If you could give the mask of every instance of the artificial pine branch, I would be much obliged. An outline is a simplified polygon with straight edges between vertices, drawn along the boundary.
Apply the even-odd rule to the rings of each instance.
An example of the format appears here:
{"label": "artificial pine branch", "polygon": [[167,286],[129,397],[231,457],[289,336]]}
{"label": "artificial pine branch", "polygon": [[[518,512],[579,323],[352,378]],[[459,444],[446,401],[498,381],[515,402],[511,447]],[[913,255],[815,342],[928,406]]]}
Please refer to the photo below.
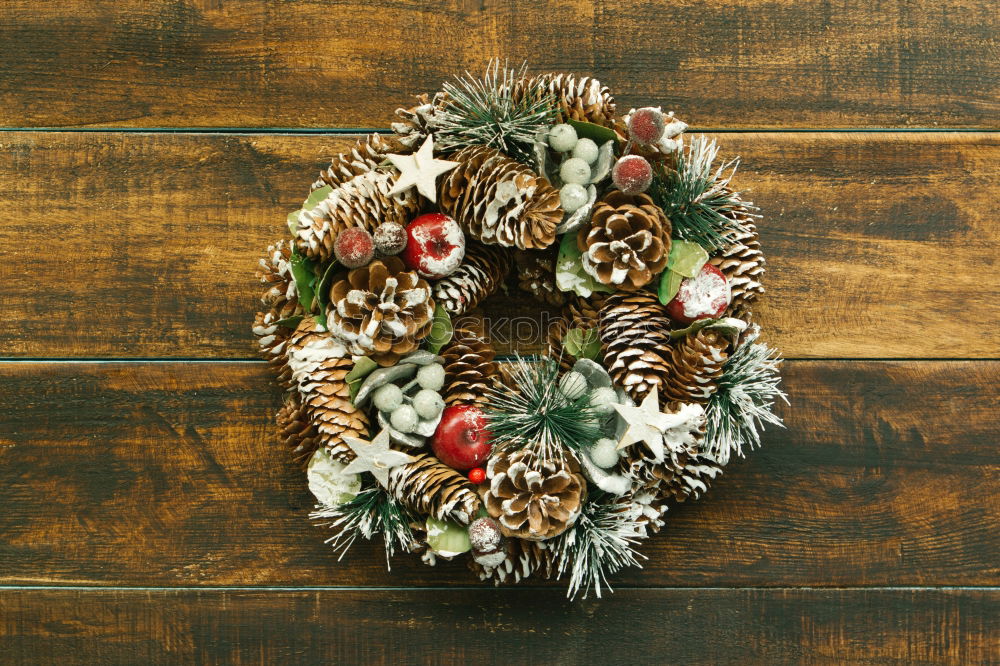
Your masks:
{"label": "artificial pine branch", "polygon": [[386,556],[387,568],[391,570],[389,559],[395,552],[397,547],[404,551],[409,551],[416,540],[409,525],[409,516],[405,508],[380,485],[362,490],[352,499],[338,506],[325,506],[310,514],[310,518],[317,520],[328,520],[327,526],[337,531],[336,535],[326,540],[336,552],[340,552],[339,561],[359,536],[369,540],[379,533],[383,534]]}
{"label": "artificial pine branch", "polygon": [[743,444],[756,449],[760,444],[759,432],[767,422],[784,428],[782,420],[771,411],[774,403],[779,397],[788,403],[787,396],[779,389],[780,378],[778,367],[781,361],[776,351],[765,344],[756,342],[760,329],[755,325],[746,335],[741,345],[732,353],[724,366],[716,391],[709,400],[706,410],[706,433],[704,443],[706,453],[722,465],[727,464],[732,453],[743,456]]}

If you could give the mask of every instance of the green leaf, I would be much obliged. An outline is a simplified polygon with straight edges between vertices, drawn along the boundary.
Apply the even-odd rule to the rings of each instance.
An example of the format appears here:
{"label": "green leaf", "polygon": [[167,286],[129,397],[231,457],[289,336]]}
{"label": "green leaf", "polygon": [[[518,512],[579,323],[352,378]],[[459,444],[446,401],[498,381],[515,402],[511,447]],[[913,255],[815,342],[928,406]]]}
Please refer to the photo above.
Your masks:
{"label": "green leaf", "polygon": [[315,287],[316,291],[315,295],[321,310],[324,310],[329,303],[329,292],[332,285],[333,277],[336,271],[338,264],[336,260],[331,260],[323,273],[322,277],[318,280]]}
{"label": "green leaf", "polygon": [[291,212],[287,215],[287,226],[290,232],[293,237],[297,235],[298,223],[298,216],[302,209]]}
{"label": "green leaf", "polygon": [[320,330],[325,331],[327,328],[327,317],[325,313],[314,314],[314,319],[317,324],[320,328]]}
{"label": "green leaf", "polygon": [[346,375],[345,380],[348,384],[350,393],[350,399],[353,402],[365,378],[378,367],[378,364],[369,357],[361,357],[356,361],[354,366],[350,372]]}
{"label": "green leaf", "polygon": [[599,146],[610,140],[617,142],[619,137],[615,131],[610,128],[587,122],[570,119],[567,122],[576,130],[578,138],[588,138],[592,140]]}
{"label": "green leaf", "polygon": [[427,338],[427,349],[436,355],[452,338],[453,334],[453,326],[449,314],[441,305],[437,305],[435,308],[431,330]]}
{"label": "green leaf", "polygon": [[671,270],[665,270],[661,276],[658,292],[659,302],[664,305],[670,302],[676,295],[684,276]]}
{"label": "green leaf", "polygon": [[673,240],[671,246],[667,267],[670,270],[686,277],[696,277],[706,262],[710,259],[705,249],[697,243],[681,240]]}
{"label": "green leaf", "polygon": [[567,331],[564,340],[564,346],[567,352],[573,357],[594,360],[599,356],[601,349],[601,344],[597,328],[584,329],[582,328],[574,328]]}
{"label": "green leaf", "polygon": [[332,186],[326,185],[310,193],[303,206],[304,209],[312,209],[325,199],[333,190]]}
{"label": "green leaf", "polygon": [[590,275],[584,271],[581,258],[582,254],[577,245],[575,232],[565,234],[562,238],[556,265],[556,285],[562,291],[573,292],[582,297],[587,298],[594,292],[614,292],[613,288],[599,282]]}
{"label": "green leaf", "polygon": [[275,325],[293,329],[297,328],[298,324],[301,322],[305,315],[293,315],[288,317],[278,320]]}
{"label": "green leaf", "polygon": [[307,258],[299,254],[297,250],[293,250],[290,260],[292,273],[295,280],[299,302],[305,308],[311,310],[315,297],[315,293],[312,286],[313,281],[315,277],[313,263]]}
{"label": "green leaf", "polygon": [[691,334],[695,333],[703,328],[713,328],[721,330],[725,335],[734,335],[739,333],[747,327],[746,323],[734,318],[722,317],[724,318],[709,318],[697,320],[686,328],[670,331],[669,335],[672,339],[676,340]]}

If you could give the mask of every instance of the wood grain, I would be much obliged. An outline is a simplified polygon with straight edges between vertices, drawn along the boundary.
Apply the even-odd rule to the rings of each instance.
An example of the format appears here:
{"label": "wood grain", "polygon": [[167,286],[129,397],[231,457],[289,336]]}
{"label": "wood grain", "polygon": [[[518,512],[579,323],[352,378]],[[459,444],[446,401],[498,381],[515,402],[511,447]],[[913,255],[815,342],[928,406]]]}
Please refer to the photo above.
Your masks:
{"label": "wood grain", "polygon": [[[322,136],[0,132],[0,184],[5,190],[0,237],[6,260],[0,264],[0,302],[6,315],[0,323],[0,355],[18,357],[109,357],[252,358],[249,328],[259,291],[251,272],[266,245],[284,236],[284,215],[301,203],[310,182],[331,154],[343,149],[352,139]],[[1000,157],[1000,134],[765,133],[717,135],[725,154],[746,156],[738,181],[767,215],[760,229],[768,259],[767,294],[758,315],[769,339],[789,357],[869,357],[1000,358],[1000,274],[995,265],[998,230],[992,213],[1000,176],[994,166]],[[535,316],[538,309],[521,296],[498,300],[491,308],[498,316]],[[527,352],[538,348],[525,333],[519,346]]]}
{"label": "wood grain", "polygon": [[0,650],[14,662],[74,664],[190,663],[509,664],[746,664],[988,664],[1000,657],[1000,623],[996,612],[999,590],[624,590],[601,600],[566,602],[556,590],[494,590],[474,592],[458,590],[69,590],[0,590]]}
{"label": "wood grain", "polygon": [[240,0],[107,0],[53,4],[8,0],[0,9],[0,60],[5,64],[0,86],[0,126],[237,127],[386,127],[394,109],[466,68],[480,72],[491,57],[530,62],[534,71],[564,70],[597,76],[618,92],[622,107],[664,104],[700,127],[765,128],[810,127],[996,127],[1000,74],[997,40],[998,14],[990,0],[944,0],[935,4],[893,0],[875,4],[854,0],[832,6],[821,0],[794,2],[688,0],[662,5],[633,0],[591,2],[566,0],[557,3],[401,1],[376,7],[360,2]]}
{"label": "wood grain", "polygon": [[[461,562],[430,568],[408,555],[396,556],[388,573],[380,543],[356,545],[340,564],[324,544],[325,533],[306,520],[312,501],[301,472],[274,442],[272,416],[280,400],[262,363],[55,363],[7,362],[0,369],[0,489],[0,584],[212,585],[477,585]],[[1000,582],[1000,536],[995,528],[1000,516],[996,406],[1000,393],[1000,362],[801,362],[787,362],[784,381],[793,407],[781,409],[789,428],[766,431],[766,446],[744,462],[734,463],[704,500],[672,508],[666,532],[644,543],[645,567],[614,576],[615,585],[663,586],[996,585]]]}

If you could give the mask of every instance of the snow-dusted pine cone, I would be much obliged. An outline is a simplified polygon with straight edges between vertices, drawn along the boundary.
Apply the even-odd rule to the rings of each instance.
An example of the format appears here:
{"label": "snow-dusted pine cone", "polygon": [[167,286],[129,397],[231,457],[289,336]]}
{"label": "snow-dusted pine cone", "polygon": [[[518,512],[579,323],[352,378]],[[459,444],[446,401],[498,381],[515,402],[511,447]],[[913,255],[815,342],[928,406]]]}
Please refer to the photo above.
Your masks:
{"label": "snow-dusted pine cone", "polygon": [[583,252],[582,263],[584,270],[603,284],[612,285],[621,290],[636,290],[646,285],[666,267],[671,245],[671,224],[662,210],[645,194],[630,195],[614,189],[594,205],[590,225],[580,229],[577,236],[577,247]]}
{"label": "snow-dusted pine cone", "polygon": [[487,390],[492,387],[500,369],[495,359],[495,351],[491,345],[473,331],[463,329],[455,330],[452,340],[439,353],[444,358],[445,382],[441,394],[446,404],[484,404],[488,401]]}
{"label": "snow-dusted pine cone", "polygon": [[453,520],[467,525],[480,510],[482,503],[474,485],[463,475],[439,461],[434,455],[418,453],[415,461],[394,467],[390,470],[388,490],[399,502],[418,515],[430,515],[441,520]]}
{"label": "snow-dusted pine cone", "polygon": [[286,388],[290,388],[292,383],[291,371],[287,364],[287,343],[294,329],[275,323],[280,320],[274,310],[265,313],[259,311],[256,315],[252,330],[257,338],[259,353],[275,374],[280,385]]}
{"label": "snow-dusted pine cone", "polygon": [[765,271],[765,260],[760,245],[757,229],[751,218],[745,218],[742,222],[746,230],[732,229],[724,234],[731,244],[719,253],[711,258],[710,263],[719,269],[726,277],[729,284],[732,296],[726,315],[742,319],[749,322],[753,303],[764,290],[761,281]]}
{"label": "snow-dusted pine cone", "polygon": [[596,79],[585,76],[580,77],[566,73],[549,73],[533,77],[515,88],[515,97],[523,96],[525,90],[533,90],[540,84],[543,91],[554,96],[558,103],[558,114],[555,122],[565,122],[569,120],[583,121],[612,128],[615,120],[616,103],[608,88]]}
{"label": "snow-dusted pine cone", "polygon": [[391,124],[391,128],[396,134],[401,144],[412,150],[416,150],[428,135],[435,130],[435,115],[442,110],[449,98],[445,92],[437,92],[433,96],[425,93],[416,96],[417,104],[409,108],[400,108],[396,110],[396,115],[399,120]]}
{"label": "snow-dusted pine cone", "polygon": [[600,313],[600,331],[605,367],[617,385],[622,387],[632,399],[638,402],[655,386],[661,387],[671,370],[672,361],[670,357],[671,341],[669,334],[670,322],[665,306],[661,305],[656,295],[645,291],[631,293],[619,292],[608,297]]}
{"label": "snow-dusted pine cone", "polygon": [[669,371],[662,377],[659,396],[662,403],[670,405],[689,403],[707,404],[717,387],[717,381],[721,377],[724,365],[729,355],[730,340],[717,329],[703,328],[674,342],[668,350],[670,362]]}
{"label": "snow-dusted pine cone", "polygon": [[308,463],[312,455],[323,443],[316,427],[309,418],[309,410],[299,400],[297,394],[293,395],[277,413],[276,420],[280,442],[292,453],[293,460],[304,466]]}
{"label": "snow-dusted pine cone", "polygon": [[537,300],[548,305],[559,306],[566,302],[567,293],[558,289],[555,278],[555,265],[558,253],[558,245],[553,245],[541,251],[516,251],[514,257],[517,268],[517,278],[520,289],[530,294]]}
{"label": "snow-dusted pine cone", "polygon": [[551,578],[555,572],[553,552],[545,543],[509,537],[504,545],[506,557],[495,567],[485,566],[470,557],[468,566],[483,581],[491,581],[496,585],[518,583],[531,576],[537,576],[543,578]]}
{"label": "snow-dusted pine cone", "polygon": [[273,312],[277,319],[283,319],[304,312],[298,300],[298,294],[290,263],[292,248],[288,241],[283,240],[268,247],[266,256],[260,259],[256,274],[265,286],[265,290],[261,298],[262,304]]}
{"label": "snow-dusted pine cone", "polygon": [[391,153],[404,153],[408,151],[401,141],[393,137],[388,137],[374,133],[357,141],[349,151],[339,154],[332,158],[330,166],[321,172],[319,177],[313,184],[311,189],[315,190],[327,185],[336,188],[346,183],[355,177],[374,170],[387,159],[387,155]]}
{"label": "snow-dusted pine cone", "polygon": [[505,248],[497,246],[488,246],[469,239],[466,246],[466,252],[462,265],[451,274],[434,284],[434,297],[436,302],[453,316],[459,316],[471,310],[499,289],[511,268],[512,260],[510,251]]}

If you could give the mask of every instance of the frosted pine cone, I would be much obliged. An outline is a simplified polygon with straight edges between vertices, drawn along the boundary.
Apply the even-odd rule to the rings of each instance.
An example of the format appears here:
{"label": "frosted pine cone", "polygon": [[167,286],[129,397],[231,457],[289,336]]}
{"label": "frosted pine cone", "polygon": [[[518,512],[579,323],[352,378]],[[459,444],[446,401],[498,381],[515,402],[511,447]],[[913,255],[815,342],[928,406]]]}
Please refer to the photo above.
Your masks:
{"label": "frosted pine cone", "polygon": [[622,387],[634,401],[640,402],[654,386],[661,387],[671,371],[672,361],[670,357],[671,341],[669,334],[670,322],[665,306],[661,305],[655,295],[648,292],[641,291],[632,293],[622,292],[609,296],[600,312],[600,331],[605,367],[617,385]]}
{"label": "frosted pine cone", "polygon": [[758,296],[765,291],[760,281],[765,273],[765,260],[760,245],[759,237],[756,226],[749,217],[741,221],[745,230],[733,229],[724,234],[731,244],[719,253],[711,258],[710,263],[720,270],[726,277],[731,291],[731,301],[726,314],[746,321],[750,319],[752,305]]}
{"label": "frosted pine cone", "polygon": [[315,190],[327,185],[336,188],[346,183],[355,177],[374,170],[387,159],[387,154],[405,152],[405,146],[397,139],[376,134],[372,134],[367,137],[358,140],[349,151],[336,155],[331,161],[331,165],[320,173],[320,177],[313,183],[311,190]]}
{"label": "frosted pine cone", "polygon": [[252,330],[257,338],[259,352],[262,358],[267,361],[269,366],[276,375],[279,384],[286,388],[290,388],[292,383],[291,371],[288,367],[286,354],[288,341],[293,333],[293,329],[277,324],[278,316],[273,310],[266,313],[257,312]]}
{"label": "frosted pine cone", "polygon": [[555,571],[553,553],[546,543],[514,538],[507,538],[505,546],[505,559],[496,567],[483,566],[470,557],[469,567],[483,581],[492,581],[495,585],[519,583],[529,577],[536,575],[543,578],[551,578]]}
{"label": "frosted pine cone", "polygon": [[446,404],[484,404],[488,401],[487,390],[491,387],[499,372],[499,367],[495,360],[495,352],[492,346],[474,332],[463,329],[455,330],[452,340],[439,353],[444,358],[445,382],[442,395]]}
{"label": "frosted pine cone", "polygon": [[268,247],[266,256],[260,259],[256,273],[266,288],[261,298],[261,302],[274,313],[277,319],[283,319],[303,312],[298,300],[298,294],[290,263],[292,251],[291,244],[284,240]]}
{"label": "frosted pine cone", "polygon": [[391,128],[396,134],[400,143],[412,150],[417,148],[435,128],[435,117],[446,105],[448,98],[447,93],[439,92],[433,95],[423,94],[416,96],[417,104],[407,109],[400,108],[396,110],[396,115],[400,120],[391,124]]}
{"label": "frosted pine cone", "polygon": [[530,78],[523,84],[515,87],[515,98],[523,95],[524,91],[534,89],[538,86],[556,99],[558,110],[557,122],[561,123],[570,120],[584,121],[612,128],[615,119],[616,103],[608,88],[596,79],[584,76],[580,77],[566,73],[549,73]]}
{"label": "frosted pine cone", "polygon": [[322,441],[317,429],[310,419],[308,409],[302,405],[297,396],[285,404],[278,412],[276,416],[279,438],[286,448],[290,450],[295,461],[304,466],[308,463],[312,455],[321,446]]}
{"label": "frosted pine cone", "polygon": [[510,269],[512,262],[510,251],[505,248],[494,246],[487,246],[474,241],[468,241],[462,265],[451,274],[435,283],[434,288],[434,298],[450,315],[459,316],[474,308],[500,288]]}
{"label": "frosted pine cone", "polygon": [[660,384],[660,399],[666,404],[692,403],[707,404],[717,387],[717,382],[723,372],[723,367],[729,355],[730,340],[717,329],[703,328],[673,343],[669,349],[669,371],[664,375]]}
{"label": "frosted pine cone", "polygon": [[584,270],[603,284],[612,285],[622,290],[636,290],[646,285],[666,267],[671,244],[671,225],[663,211],[651,198],[643,194],[630,195],[619,191],[613,191],[595,204],[589,227],[581,228],[577,236],[577,247],[583,252],[582,263]]}
{"label": "frosted pine cone", "polygon": [[553,245],[541,251],[516,251],[515,256],[515,262],[518,268],[517,275],[520,289],[530,294],[540,302],[556,306],[562,305],[566,301],[567,293],[557,289],[555,277],[555,267],[558,251],[557,245]]}
{"label": "frosted pine cone", "polygon": [[454,520],[467,525],[481,509],[481,500],[474,487],[465,476],[444,464],[431,454],[416,454],[416,461],[394,467],[390,470],[388,490],[399,502],[418,515],[428,514],[440,520]]}

